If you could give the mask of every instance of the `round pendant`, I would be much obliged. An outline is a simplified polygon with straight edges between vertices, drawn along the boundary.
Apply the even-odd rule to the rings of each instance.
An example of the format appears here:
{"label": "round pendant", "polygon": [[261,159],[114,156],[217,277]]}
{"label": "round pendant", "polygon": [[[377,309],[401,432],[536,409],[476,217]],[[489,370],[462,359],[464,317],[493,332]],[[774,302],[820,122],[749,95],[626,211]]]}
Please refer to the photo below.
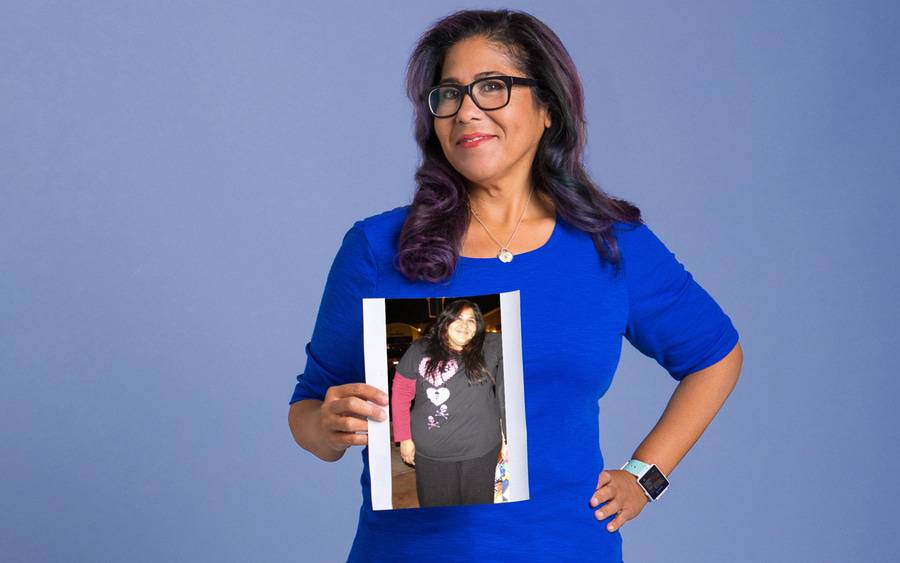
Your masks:
{"label": "round pendant", "polygon": [[511,262],[513,258],[513,254],[509,251],[505,249],[502,249],[497,256],[499,260],[505,263]]}

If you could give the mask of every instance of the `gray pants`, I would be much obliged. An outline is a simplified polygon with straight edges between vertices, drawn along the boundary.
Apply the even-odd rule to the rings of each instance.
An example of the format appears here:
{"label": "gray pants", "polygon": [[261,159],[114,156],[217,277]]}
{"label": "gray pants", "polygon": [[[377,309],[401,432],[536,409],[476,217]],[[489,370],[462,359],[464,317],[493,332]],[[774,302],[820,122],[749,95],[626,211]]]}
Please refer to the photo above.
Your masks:
{"label": "gray pants", "polygon": [[416,454],[415,459],[416,487],[420,507],[472,504],[492,504],[494,500],[494,477],[501,445],[499,442],[496,447],[481,457],[469,460],[446,462],[431,460]]}

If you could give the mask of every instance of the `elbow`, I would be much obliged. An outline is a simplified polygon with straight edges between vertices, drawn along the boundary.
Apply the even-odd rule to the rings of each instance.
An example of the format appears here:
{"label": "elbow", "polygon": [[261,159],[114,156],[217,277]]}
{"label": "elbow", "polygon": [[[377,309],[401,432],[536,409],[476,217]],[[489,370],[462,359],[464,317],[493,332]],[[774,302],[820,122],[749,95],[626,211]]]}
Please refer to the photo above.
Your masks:
{"label": "elbow", "polygon": [[729,356],[733,355],[732,361],[732,368],[734,372],[734,378],[736,383],[740,377],[743,365],[743,351],[740,342],[738,342],[733,349],[729,354]]}
{"label": "elbow", "polygon": [[293,439],[298,446],[305,449],[300,437],[299,426],[300,404],[302,401],[291,403],[288,413],[288,424],[289,430]]}
{"label": "elbow", "polygon": [[721,377],[727,380],[728,394],[730,394],[736,386],[740,378],[743,362],[743,352],[739,342],[733,348],[722,360],[715,365]]}

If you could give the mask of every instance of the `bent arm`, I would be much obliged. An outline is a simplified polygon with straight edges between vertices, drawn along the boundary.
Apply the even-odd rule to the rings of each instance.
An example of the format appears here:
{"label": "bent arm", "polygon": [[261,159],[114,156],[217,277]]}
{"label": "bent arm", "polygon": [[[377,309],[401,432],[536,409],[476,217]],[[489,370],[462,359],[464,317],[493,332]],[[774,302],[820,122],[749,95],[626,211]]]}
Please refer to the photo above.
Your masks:
{"label": "bent arm", "polygon": [[632,457],[656,465],[667,477],[700,437],[726,400],[735,386],[739,377],[743,359],[742,349],[739,342],[726,356],[713,365],[692,373],[681,380],[672,395],[659,421],[635,451]]}

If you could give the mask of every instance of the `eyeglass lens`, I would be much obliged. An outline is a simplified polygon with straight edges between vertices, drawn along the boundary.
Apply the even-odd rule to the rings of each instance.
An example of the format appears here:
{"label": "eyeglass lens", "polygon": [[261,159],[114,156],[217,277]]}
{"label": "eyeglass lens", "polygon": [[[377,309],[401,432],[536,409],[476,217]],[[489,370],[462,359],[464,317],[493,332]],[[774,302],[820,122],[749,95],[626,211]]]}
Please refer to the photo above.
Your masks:
{"label": "eyeglass lens", "polygon": [[[505,82],[501,80],[489,80],[477,82],[473,87],[472,93],[476,104],[483,110],[498,109],[508,103],[509,91]],[[429,105],[433,114],[437,117],[441,117],[453,115],[460,108],[464,94],[452,87],[440,87],[432,91],[429,100]]]}

